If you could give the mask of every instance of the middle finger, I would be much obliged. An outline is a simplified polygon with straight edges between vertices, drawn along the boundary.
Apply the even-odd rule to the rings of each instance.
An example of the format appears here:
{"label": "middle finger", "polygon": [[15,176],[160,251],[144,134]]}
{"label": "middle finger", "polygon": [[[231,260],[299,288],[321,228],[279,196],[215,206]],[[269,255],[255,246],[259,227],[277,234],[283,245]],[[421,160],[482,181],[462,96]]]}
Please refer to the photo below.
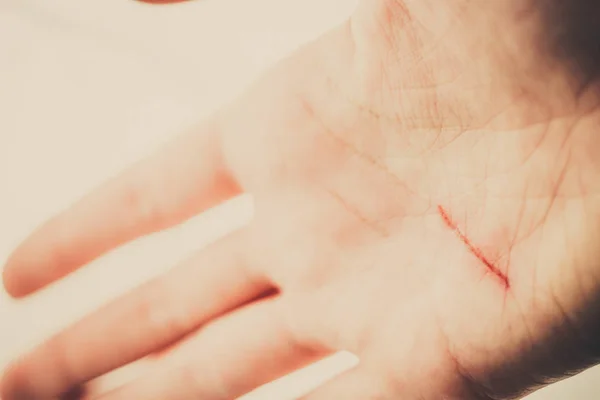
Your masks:
{"label": "middle finger", "polygon": [[270,283],[250,266],[253,262],[251,256],[247,228],[221,240],[203,250],[165,276],[153,280],[134,291],[112,302],[51,339],[9,367],[2,384],[2,395],[8,398],[42,398],[55,397],[82,383],[160,349],[181,338],[209,320],[252,300],[271,289]]}

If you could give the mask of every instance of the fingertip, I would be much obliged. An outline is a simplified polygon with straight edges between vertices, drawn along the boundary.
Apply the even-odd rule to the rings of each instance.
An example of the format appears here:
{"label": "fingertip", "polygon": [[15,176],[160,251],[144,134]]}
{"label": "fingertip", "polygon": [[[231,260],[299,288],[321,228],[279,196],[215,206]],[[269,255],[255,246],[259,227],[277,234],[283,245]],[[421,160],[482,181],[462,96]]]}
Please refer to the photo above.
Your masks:
{"label": "fingertip", "polygon": [[82,386],[75,386],[59,395],[51,394],[57,392],[56,382],[53,382],[53,377],[52,372],[31,363],[31,359],[26,358],[20,358],[10,363],[0,375],[0,399],[5,400],[31,400],[50,399],[73,400],[83,400],[87,394],[87,389]]}
{"label": "fingertip", "polygon": [[18,298],[23,296],[21,289],[19,286],[18,281],[14,276],[10,262],[5,264],[2,273],[2,282],[6,292],[13,298]]}
{"label": "fingertip", "polygon": [[4,400],[35,400],[35,396],[27,390],[27,384],[25,376],[21,371],[17,363],[12,363],[3,371],[0,383],[0,398]]}
{"label": "fingertip", "polygon": [[39,239],[39,231],[33,234],[19,245],[12,253],[6,262],[2,271],[2,283],[7,293],[12,297],[16,299],[22,298],[30,295],[44,288],[69,272],[68,268],[69,266],[62,256],[60,252],[55,249],[51,252],[44,248],[48,246],[40,246]]}
{"label": "fingertip", "polygon": [[23,274],[16,261],[12,258],[7,261],[2,272],[2,282],[7,294],[14,298],[22,298],[34,292],[37,288],[31,286],[23,276]]}

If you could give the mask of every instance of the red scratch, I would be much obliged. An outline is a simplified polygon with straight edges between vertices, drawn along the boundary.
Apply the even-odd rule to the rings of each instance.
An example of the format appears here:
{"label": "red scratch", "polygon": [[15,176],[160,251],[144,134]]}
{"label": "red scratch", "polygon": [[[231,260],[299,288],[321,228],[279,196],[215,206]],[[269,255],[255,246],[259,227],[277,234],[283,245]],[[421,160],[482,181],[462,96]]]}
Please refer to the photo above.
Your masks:
{"label": "red scratch", "polygon": [[476,248],[471,242],[458,228],[456,224],[442,206],[438,204],[438,210],[444,222],[460,239],[467,247],[471,253],[485,265],[488,269],[491,272],[501,280],[506,289],[510,289],[510,282],[507,276],[500,269],[487,259],[480,249]]}

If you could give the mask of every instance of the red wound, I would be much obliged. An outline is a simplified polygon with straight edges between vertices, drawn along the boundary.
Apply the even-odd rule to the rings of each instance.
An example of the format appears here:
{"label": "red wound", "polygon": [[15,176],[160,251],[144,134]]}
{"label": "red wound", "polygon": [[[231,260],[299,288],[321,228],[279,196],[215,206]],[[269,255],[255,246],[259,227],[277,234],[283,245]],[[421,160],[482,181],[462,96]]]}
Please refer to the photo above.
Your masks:
{"label": "red wound", "polygon": [[487,259],[481,250],[473,245],[469,239],[459,230],[456,224],[442,206],[438,206],[438,210],[441,217],[444,222],[450,229],[454,231],[461,241],[466,245],[470,252],[486,266],[488,270],[501,280],[506,289],[510,288],[510,283],[508,278],[500,269]]}

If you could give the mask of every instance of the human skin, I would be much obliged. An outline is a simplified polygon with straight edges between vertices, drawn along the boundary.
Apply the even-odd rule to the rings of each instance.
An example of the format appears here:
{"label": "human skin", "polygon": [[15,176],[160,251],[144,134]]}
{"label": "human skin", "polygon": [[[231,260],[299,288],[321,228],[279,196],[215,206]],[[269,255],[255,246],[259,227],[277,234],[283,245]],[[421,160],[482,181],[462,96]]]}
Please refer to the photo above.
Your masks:
{"label": "human skin", "polygon": [[536,8],[536,2],[467,0],[364,0],[347,21],[278,64],[237,101],[176,139],[160,152],[130,168],[36,230],[11,256],[4,271],[5,287],[17,298],[38,290],[124,242],[174,225],[242,192],[254,195],[256,214],[250,225],[197,253],[169,273],[112,302],[15,361],[2,377],[2,399],[50,399],[124,364],[164,349],[153,372],[100,398],[105,399],[233,399],[262,384],[340,349],[358,354],[361,364],[308,395],[306,399],[382,399],[449,400],[512,399],[596,364],[600,355],[600,249],[600,153],[595,62],[586,47],[562,51],[574,36],[548,31],[557,10]]}

